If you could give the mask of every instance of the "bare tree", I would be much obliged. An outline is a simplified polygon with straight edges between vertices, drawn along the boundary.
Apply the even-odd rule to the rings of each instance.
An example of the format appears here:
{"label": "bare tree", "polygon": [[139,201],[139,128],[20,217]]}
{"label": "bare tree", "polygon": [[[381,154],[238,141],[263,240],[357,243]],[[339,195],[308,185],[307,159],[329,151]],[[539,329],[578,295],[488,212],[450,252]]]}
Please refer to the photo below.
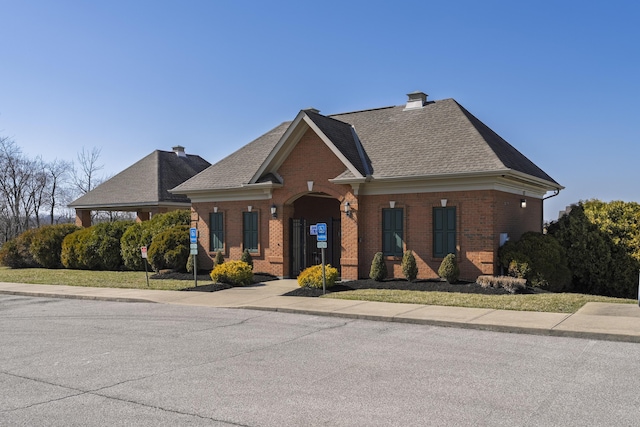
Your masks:
{"label": "bare tree", "polygon": [[74,167],[73,170],[73,181],[77,189],[81,195],[87,193],[97,186],[102,180],[96,176],[97,172],[103,169],[104,165],[98,164],[101,152],[101,149],[94,147],[88,152],[83,146],[81,153],[80,151],[77,156],[79,170]]}
{"label": "bare tree", "polygon": [[6,137],[0,137],[0,191],[6,204],[7,217],[8,223],[6,228],[7,230],[8,238],[13,238],[28,228],[29,222],[29,216],[28,207],[29,199],[28,189],[34,174],[33,162],[26,158],[22,153],[20,149],[14,141]]}
{"label": "bare tree", "polygon": [[64,201],[68,196],[69,191],[67,185],[70,171],[72,170],[72,163],[56,159],[45,165],[45,171],[47,178],[47,192],[46,194],[47,200],[46,204],[49,209],[50,224],[54,224],[56,210],[61,200]]}

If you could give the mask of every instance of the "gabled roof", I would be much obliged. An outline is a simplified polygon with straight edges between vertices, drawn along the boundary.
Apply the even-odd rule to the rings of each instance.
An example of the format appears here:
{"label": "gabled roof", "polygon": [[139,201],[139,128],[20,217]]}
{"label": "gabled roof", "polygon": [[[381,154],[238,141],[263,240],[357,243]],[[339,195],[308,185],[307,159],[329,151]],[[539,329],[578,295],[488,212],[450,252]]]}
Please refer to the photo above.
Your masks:
{"label": "gabled roof", "polygon": [[171,192],[201,193],[249,187],[258,182],[266,182],[263,175],[276,173],[278,155],[285,156],[291,149],[291,144],[297,143],[295,130],[305,122],[333,149],[337,149],[339,157],[347,167],[334,181],[348,182],[369,177],[373,180],[423,179],[442,178],[457,175],[494,175],[509,174],[533,181],[535,185],[549,189],[563,188],[556,181],[483,123],[452,99],[427,102],[422,108],[405,109],[405,105],[324,116],[313,110],[302,110],[293,122],[285,122],[176,188]]}
{"label": "gabled roof", "polygon": [[201,172],[210,166],[209,162],[196,155],[189,155],[179,156],[173,152],[156,150],[131,166],[111,178],[69,204],[70,208],[99,210],[120,209],[133,209],[146,206],[185,204],[189,205],[190,201],[185,195],[169,193],[169,190]]}

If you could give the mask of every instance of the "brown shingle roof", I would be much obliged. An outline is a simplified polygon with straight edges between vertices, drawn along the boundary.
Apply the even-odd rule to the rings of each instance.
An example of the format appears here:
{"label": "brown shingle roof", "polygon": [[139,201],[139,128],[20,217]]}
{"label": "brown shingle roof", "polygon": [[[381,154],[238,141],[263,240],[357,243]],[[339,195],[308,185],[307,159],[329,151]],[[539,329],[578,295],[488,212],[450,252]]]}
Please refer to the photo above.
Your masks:
{"label": "brown shingle roof", "polygon": [[[326,116],[305,109],[305,113],[363,176],[371,174],[374,179],[401,177],[427,177],[457,174],[492,173],[516,171],[548,182],[550,186],[560,186],[557,182],[492,130],[452,99],[446,99],[428,103],[422,108],[406,110],[404,106],[390,107]],[[247,184],[261,167],[286,131],[291,122],[286,122],[250,143],[175,189],[186,192],[236,188]],[[357,144],[351,130],[353,126],[364,152],[358,153]],[[337,178],[353,177],[352,173],[347,170]]]}
{"label": "brown shingle roof", "polygon": [[168,190],[196,175],[210,166],[209,162],[196,155],[186,155],[186,157],[180,157],[173,152],[156,150],[142,159],[72,202],[69,207],[78,208],[107,209],[157,205],[164,202],[177,203],[190,203],[189,199],[184,195],[168,193]]}

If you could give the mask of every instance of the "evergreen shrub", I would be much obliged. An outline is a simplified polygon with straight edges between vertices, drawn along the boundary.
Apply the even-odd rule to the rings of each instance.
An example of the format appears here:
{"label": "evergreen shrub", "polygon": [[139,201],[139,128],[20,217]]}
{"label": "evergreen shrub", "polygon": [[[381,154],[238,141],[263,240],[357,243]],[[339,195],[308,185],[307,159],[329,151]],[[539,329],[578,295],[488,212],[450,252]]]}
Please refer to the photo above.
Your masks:
{"label": "evergreen shrub", "polygon": [[148,260],[154,270],[157,271],[164,269],[170,269],[185,272],[187,261],[189,257],[190,248],[189,225],[175,225],[166,229],[154,237],[148,251]]}
{"label": "evergreen shrub", "polygon": [[371,266],[370,271],[369,277],[375,281],[383,281],[387,277],[388,273],[385,261],[384,262],[384,257],[382,252],[377,252],[374,256]]}
{"label": "evergreen shrub", "polygon": [[74,224],[61,224],[57,225],[50,225],[41,227],[36,230],[29,250],[34,259],[43,267],[51,269],[62,267],[61,259],[62,243],[65,237],[80,229]]}
{"label": "evergreen shrub", "polygon": [[251,266],[252,270],[253,268],[253,260],[251,255],[248,250],[249,249],[245,249],[242,254],[240,260],[246,263]]}
{"label": "evergreen shrub", "polygon": [[224,257],[221,251],[217,251],[217,252],[214,259],[214,266],[220,265],[224,263],[225,262]]}
{"label": "evergreen shrub", "polygon": [[458,281],[460,272],[456,256],[451,253],[446,255],[441,264],[438,270],[438,275],[446,280],[450,283],[454,283]]}
{"label": "evergreen shrub", "polygon": [[412,251],[408,249],[403,255],[401,265],[403,273],[406,279],[411,282],[416,280],[418,273],[418,269],[415,258]]}

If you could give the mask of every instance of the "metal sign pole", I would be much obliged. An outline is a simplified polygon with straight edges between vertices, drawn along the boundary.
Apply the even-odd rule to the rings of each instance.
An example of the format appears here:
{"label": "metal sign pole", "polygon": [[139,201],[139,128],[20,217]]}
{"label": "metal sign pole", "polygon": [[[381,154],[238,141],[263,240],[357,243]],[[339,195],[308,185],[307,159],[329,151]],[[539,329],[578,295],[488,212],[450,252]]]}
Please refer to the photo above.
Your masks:
{"label": "metal sign pole", "polygon": [[326,294],[326,281],[325,262],[325,247],[321,248],[322,268],[322,275],[323,291],[323,295]]}
{"label": "metal sign pole", "polygon": [[148,268],[147,258],[144,258],[145,269],[146,281],[147,287],[149,287],[149,283]]}
{"label": "metal sign pole", "polygon": [[197,254],[195,254],[191,256],[193,256],[193,260],[194,278],[194,286],[196,287],[198,286],[197,277]]}

